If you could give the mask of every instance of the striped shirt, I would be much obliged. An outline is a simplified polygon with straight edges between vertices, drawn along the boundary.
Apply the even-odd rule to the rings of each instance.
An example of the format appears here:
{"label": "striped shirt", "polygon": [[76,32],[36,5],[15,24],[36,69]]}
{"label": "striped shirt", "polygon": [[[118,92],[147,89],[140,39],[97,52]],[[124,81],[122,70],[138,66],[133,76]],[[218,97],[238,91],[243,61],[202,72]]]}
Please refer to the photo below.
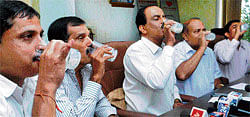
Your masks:
{"label": "striped shirt", "polygon": [[[62,113],[57,110],[56,112],[56,116],[59,117],[93,117],[95,113],[96,117],[106,117],[112,114],[116,114],[116,109],[110,105],[110,104],[107,99],[104,95],[101,89],[101,85],[97,83],[90,81],[88,81],[91,75],[92,69],[90,65],[87,65],[82,69],[83,85],[84,86],[82,94],[81,93],[79,85],[76,79],[74,70],[66,70],[66,71],[63,82],[57,90],[56,95],[56,103],[59,108],[62,112]],[[24,103],[25,110],[27,114],[28,112],[31,116],[32,110],[33,100],[36,86],[38,78],[37,76],[33,77],[24,79],[27,82],[23,83],[28,85],[22,86],[30,92],[30,95],[28,95],[24,96],[24,100],[28,100]]]}
{"label": "striped shirt", "polygon": [[56,93],[56,102],[60,110],[62,110],[62,113],[58,111],[57,112],[57,116],[60,117],[70,117],[75,116],[88,117],[92,117],[95,115],[94,114],[99,117],[106,117],[112,114],[116,114],[116,108],[112,107],[103,93],[101,89],[101,85],[97,83],[90,81],[89,80],[91,75],[92,69],[91,64],[87,64],[81,71],[82,76],[83,80],[83,90],[81,95],[81,90],[78,82],[76,78],[74,70],[70,70],[68,69],[65,74],[64,79],[61,85],[58,89]]}
{"label": "striped shirt", "polygon": [[219,66],[223,74],[223,77],[225,77],[229,79],[229,82],[232,82],[239,79],[245,75],[245,74],[250,72],[250,44],[248,41],[244,40],[242,40],[238,41],[234,39],[233,38],[231,42],[229,39],[226,39],[216,43],[214,51],[216,55]]}

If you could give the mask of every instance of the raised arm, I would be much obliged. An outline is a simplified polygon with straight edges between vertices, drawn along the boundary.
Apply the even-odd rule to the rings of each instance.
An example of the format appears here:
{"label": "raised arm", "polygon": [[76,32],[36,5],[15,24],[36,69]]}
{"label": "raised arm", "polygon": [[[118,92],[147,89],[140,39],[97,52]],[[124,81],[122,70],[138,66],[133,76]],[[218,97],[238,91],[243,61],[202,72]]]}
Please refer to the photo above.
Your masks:
{"label": "raised arm", "polygon": [[202,47],[200,47],[195,53],[192,57],[187,60],[183,62],[177,67],[176,72],[176,77],[180,80],[185,80],[189,78],[195,70],[199,63],[201,59],[206,48],[206,46]]}
{"label": "raised arm", "polygon": [[231,31],[235,31],[235,36],[233,32],[229,33],[230,32],[226,32],[225,34],[229,39],[230,40],[219,42],[217,43],[214,48],[214,51],[216,55],[217,59],[221,63],[227,64],[228,63],[232,60],[234,53],[237,49],[240,43],[240,41],[239,41],[241,37],[246,31],[242,31],[241,33],[240,28],[241,25],[237,25],[236,27],[232,26],[233,30]]}
{"label": "raised arm", "polygon": [[35,93],[33,107],[32,112],[32,116],[40,117],[38,116],[45,117],[43,116],[50,117],[55,117],[56,115],[56,109],[55,96],[57,88],[59,87],[64,77],[65,69],[65,59],[70,48],[70,45],[61,41],[51,41],[46,48],[41,56],[39,68],[39,76]]}
{"label": "raised arm", "polygon": [[177,79],[181,80],[185,80],[189,78],[195,70],[199,63],[207,47],[208,43],[205,39],[205,33],[201,33],[199,39],[198,38],[199,43],[199,47],[196,52],[192,55],[192,57],[185,61],[179,64],[175,71]]}
{"label": "raised arm", "polygon": [[233,55],[239,44],[239,41],[238,41],[234,39],[233,40],[228,42],[227,45],[223,45],[226,43],[224,42],[223,41],[216,44],[214,48],[214,51],[216,55],[217,61],[218,59],[220,63],[229,63],[232,59]]}

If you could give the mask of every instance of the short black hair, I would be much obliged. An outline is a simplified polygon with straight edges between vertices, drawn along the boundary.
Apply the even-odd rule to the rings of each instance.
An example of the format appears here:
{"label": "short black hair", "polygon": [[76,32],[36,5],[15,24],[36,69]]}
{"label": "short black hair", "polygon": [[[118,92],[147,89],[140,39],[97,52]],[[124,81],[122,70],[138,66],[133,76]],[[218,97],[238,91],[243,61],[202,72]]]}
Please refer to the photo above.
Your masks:
{"label": "short black hair", "polygon": [[70,35],[68,33],[68,28],[69,24],[71,26],[78,26],[82,24],[85,24],[85,21],[80,18],[73,16],[69,16],[67,17],[63,17],[56,20],[50,25],[48,31],[47,36],[48,34],[48,40],[51,41],[52,39],[57,40],[61,40],[65,42],[68,42],[68,39]]}
{"label": "short black hair", "polygon": [[145,25],[146,23],[146,18],[145,13],[144,13],[146,8],[153,6],[155,5],[149,5],[144,7],[143,7],[138,10],[136,17],[136,21],[135,22],[137,26],[137,28],[139,32],[140,35],[141,33],[139,29],[140,24],[141,25]]}
{"label": "short black hair", "polygon": [[1,40],[3,33],[12,27],[14,22],[13,21],[16,17],[21,18],[28,17],[28,19],[30,19],[34,16],[37,16],[40,20],[40,16],[38,12],[28,5],[21,1],[13,1],[7,0],[3,0],[1,1],[0,2],[0,42],[1,44]]}
{"label": "short black hair", "polygon": [[236,22],[240,22],[240,20],[233,20],[229,21],[224,27],[224,31],[226,32],[229,32],[229,29],[232,24]]}

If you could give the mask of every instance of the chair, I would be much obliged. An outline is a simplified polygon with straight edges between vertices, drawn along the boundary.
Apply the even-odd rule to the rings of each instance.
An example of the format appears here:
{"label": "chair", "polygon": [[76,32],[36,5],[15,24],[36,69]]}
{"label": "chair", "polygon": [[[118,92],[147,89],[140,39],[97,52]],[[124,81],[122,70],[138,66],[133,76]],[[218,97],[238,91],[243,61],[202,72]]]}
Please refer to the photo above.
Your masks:
{"label": "chair", "polygon": [[209,41],[208,47],[211,47],[209,48],[214,49],[215,44],[219,42],[220,41],[224,40],[225,38],[224,34],[225,32],[223,28],[215,28],[211,29],[211,33],[212,32],[216,34],[216,36],[215,40],[214,40],[210,42]]}
{"label": "chair", "polygon": [[[114,62],[105,61],[105,73],[103,78],[101,82],[102,88],[102,90],[105,96],[106,96],[112,91],[115,89],[120,88],[122,88],[123,82],[125,76],[124,73],[123,58],[128,47],[136,41],[115,41],[106,43],[104,43],[118,50],[118,54]],[[135,112],[124,110],[117,108],[117,112],[120,117],[129,117],[133,116],[140,117],[155,117],[155,115],[144,113],[139,112]]]}

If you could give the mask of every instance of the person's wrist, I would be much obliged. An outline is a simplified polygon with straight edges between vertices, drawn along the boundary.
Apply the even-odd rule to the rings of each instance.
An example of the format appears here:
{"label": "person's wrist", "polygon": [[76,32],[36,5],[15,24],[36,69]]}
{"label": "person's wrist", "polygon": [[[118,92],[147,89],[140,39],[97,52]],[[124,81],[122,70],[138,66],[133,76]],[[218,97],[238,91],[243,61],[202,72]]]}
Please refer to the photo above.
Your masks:
{"label": "person's wrist", "polygon": [[207,46],[205,45],[201,45],[198,50],[205,51]]}
{"label": "person's wrist", "polygon": [[39,82],[38,80],[36,90],[35,92],[43,93],[48,95],[51,96],[55,96],[57,90],[59,86],[56,86],[58,85],[53,83]]}
{"label": "person's wrist", "polygon": [[101,79],[101,76],[97,74],[96,74],[92,76],[90,80],[97,83],[100,83]]}
{"label": "person's wrist", "polygon": [[174,100],[174,103],[181,103],[181,100],[177,98]]}
{"label": "person's wrist", "polygon": [[35,91],[35,94],[38,94],[47,95],[51,97],[55,97],[56,91],[52,90],[44,89],[46,88],[41,88],[37,87]]}
{"label": "person's wrist", "polygon": [[108,116],[110,117],[119,117],[119,116],[115,114],[111,114],[111,115]]}
{"label": "person's wrist", "polygon": [[217,84],[216,87],[216,89],[220,88],[224,86],[224,84]]}
{"label": "person's wrist", "polygon": [[165,43],[165,44],[169,46],[173,46],[175,42],[174,40],[164,39],[166,40]]}
{"label": "person's wrist", "polygon": [[237,42],[239,38],[238,36],[234,36],[236,37],[232,39],[235,39]]}
{"label": "person's wrist", "polygon": [[43,102],[46,98],[49,99],[54,102],[55,106],[58,111],[62,113],[62,112],[58,106],[57,107],[55,96],[56,98],[56,92],[57,88],[48,88],[50,89],[38,86],[36,87],[38,88],[36,88],[34,96],[38,96],[38,97],[42,98]]}
{"label": "person's wrist", "polygon": [[241,34],[236,32],[234,39],[238,40],[240,36],[240,35]]}
{"label": "person's wrist", "polygon": [[172,42],[170,42],[165,45],[169,46],[173,46],[175,44]]}

